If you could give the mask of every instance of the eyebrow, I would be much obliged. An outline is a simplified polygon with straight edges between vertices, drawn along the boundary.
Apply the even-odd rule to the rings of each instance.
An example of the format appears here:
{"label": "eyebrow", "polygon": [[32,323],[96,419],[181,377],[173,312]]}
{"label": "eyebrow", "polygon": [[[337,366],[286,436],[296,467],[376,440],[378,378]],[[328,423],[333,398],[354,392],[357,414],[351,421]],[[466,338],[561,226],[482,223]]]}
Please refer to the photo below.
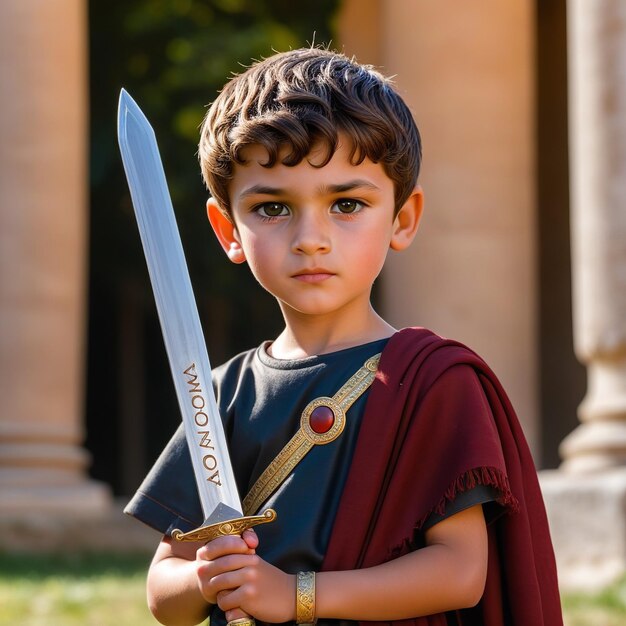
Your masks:
{"label": "eyebrow", "polygon": [[[375,191],[380,191],[379,187],[368,180],[362,179],[355,179],[341,183],[323,185],[317,190],[323,194],[335,194],[348,192],[357,189],[367,189]],[[250,187],[242,191],[239,195],[240,198],[257,195],[283,196],[289,193],[287,189],[259,184]]]}
{"label": "eyebrow", "polygon": [[343,193],[355,190],[356,189],[367,189],[375,191],[380,191],[379,187],[370,181],[363,179],[355,179],[342,183],[325,185],[321,186],[319,190],[321,193],[332,194]]}
{"label": "eyebrow", "polygon": [[267,186],[258,184],[260,185],[254,185],[248,188],[243,190],[239,195],[240,198],[244,198],[248,196],[259,195],[269,195],[271,196],[284,195],[286,190],[282,188],[274,187]]}

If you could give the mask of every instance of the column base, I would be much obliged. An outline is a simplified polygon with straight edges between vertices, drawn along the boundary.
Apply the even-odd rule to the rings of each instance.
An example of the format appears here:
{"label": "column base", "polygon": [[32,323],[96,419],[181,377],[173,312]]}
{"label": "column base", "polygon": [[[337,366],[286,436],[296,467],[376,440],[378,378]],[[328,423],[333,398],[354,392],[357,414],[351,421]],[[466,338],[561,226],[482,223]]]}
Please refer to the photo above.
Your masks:
{"label": "column base", "polygon": [[[161,537],[158,532],[124,514],[122,509],[128,500],[112,500],[107,493],[106,502],[96,497],[85,507],[85,500],[74,499],[72,507],[64,510],[52,506],[46,511],[42,508],[37,511],[29,509],[7,511],[4,507],[4,490],[0,507],[0,552],[21,553],[60,553],[67,554],[87,552],[100,552],[124,554],[129,553],[143,553],[147,555],[147,564]],[[72,498],[61,494],[67,504],[72,502]]]}
{"label": "column base", "polygon": [[562,590],[572,591],[583,590],[587,591],[599,589],[615,581],[626,573],[626,467],[585,475],[574,475],[555,470],[539,472],[539,477],[548,515],[556,557],[560,586]]}
{"label": "column base", "polygon": [[100,513],[109,509],[111,505],[112,499],[109,487],[102,483],[85,479],[81,481],[66,485],[20,486],[12,486],[2,485],[0,492],[0,518],[9,516],[16,517],[23,516],[34,517],[52,514],[69,514],[81,516]]}

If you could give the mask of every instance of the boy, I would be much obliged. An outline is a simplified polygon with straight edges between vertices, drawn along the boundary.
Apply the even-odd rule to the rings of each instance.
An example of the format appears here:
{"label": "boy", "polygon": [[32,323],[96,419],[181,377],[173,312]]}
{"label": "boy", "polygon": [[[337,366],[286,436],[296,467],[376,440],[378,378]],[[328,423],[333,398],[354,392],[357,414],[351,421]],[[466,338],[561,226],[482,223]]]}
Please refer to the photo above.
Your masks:
{"label": "boy", "polygon": [[[199,155],[210,197],[207,207],[210,224],[232,263],[248,263],[257,281],[277,299],[286,327],[274,341],[235,357],[213,373],[239,489],[249,514],[270,506],[278,511],[278,520],[238,537],[223,537],[204,545],[175,542],[169,535],[175,527],[189,530],[203,522],[182,430],[176,434],[126,510],[164,534],[148,574],[148,600],[154,615],[165,625],[197,624],[210,613],[212,625],[249,615],[266,622],[379,621],[412,620],[414,624],[436,626],[459,624],[557,626],[562,623],[552,550],[534,467],[517,420],[497,380],[482,360],[466,348],[423,329],[395,330],[373,311],[369,295],[389,249],[404,250],[414,239],[422,213],[422,190],[416,185],[421,156],[420,138],[410,112],[388,80],[370,68],[323,49],[303,49],[271,56],[230,81],[210,108],[203,124]],[[288,444],[303,433],[317,443],[305,454],[297,455]],[[285,455],[294,463],[287,475],[279,476]]]}

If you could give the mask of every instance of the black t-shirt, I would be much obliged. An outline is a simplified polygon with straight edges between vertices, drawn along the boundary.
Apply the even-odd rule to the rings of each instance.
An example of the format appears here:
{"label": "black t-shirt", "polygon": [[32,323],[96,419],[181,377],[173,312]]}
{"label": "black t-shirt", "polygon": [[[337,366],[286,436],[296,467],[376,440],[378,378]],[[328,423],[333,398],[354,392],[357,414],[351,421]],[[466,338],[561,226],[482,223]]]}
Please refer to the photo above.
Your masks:
{"label": "black t-shirt", "polygon": [[[299,428],[302,410],[315,398],[334,395],[367,359],[382,351],[388,340],[384,339],[331,353],[294,360],[277,360],[267,354],[268,342],[258,348],[241,354],[213,371],[217,402],[224,425],[240,497],[244,497],[257,479]],[[320,570],[329,540],[335,516],[350,466],[367,397],[367,390],[346,413],[346,425],[341,435],[331,443],[314,447],[261,508],[273,507],[278,515],[274,522],[256,527],[259,538],[258,555],[288,573]],[[183,431],[180,427],[124,511],[167,535],[175,528],[186,531],[201,525],[203,518]],[[461,493],[447,508],[444,515],[433,515],[426,524],[426,528],[465,508],[494,499],[494,494],[488,486]],[[212,626],[224,623],[224,615],[216,608],[211,617]],[[419,481],[425,477],[416,477],[416,489]]]}

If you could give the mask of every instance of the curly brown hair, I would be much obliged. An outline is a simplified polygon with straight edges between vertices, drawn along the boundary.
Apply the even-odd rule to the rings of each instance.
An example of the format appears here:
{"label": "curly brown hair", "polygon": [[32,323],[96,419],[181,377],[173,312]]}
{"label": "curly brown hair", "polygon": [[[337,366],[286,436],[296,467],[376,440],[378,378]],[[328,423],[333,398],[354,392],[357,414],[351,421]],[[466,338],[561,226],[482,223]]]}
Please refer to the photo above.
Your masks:
{"label": "curly brown hair", "polygon": [[348,137],[352,143],[350,159],[356,166],[366,158],[381,165],[394,184],[396,212],[405,203],[416,185],[421,159],[421,142],[419,132],[409,109],[387,78],[370,66],[360,64],[342,54],[319,48],[306,48],[276,54],[254,64],[228,82],[210,107],[202,124],[199,148],[199,158],[206,186],[224,211],[230,212],[228,186],[233,174],[233,165],[246,163],[241,153],[246,146],[262,145],[269,155],[264,166],[272,167],[282,155],[281,164],[294,167],[309,154],[313,146],[327,146],[326,159],[314,165],[321,168],[329,162],[337,148],[339,132]]}

